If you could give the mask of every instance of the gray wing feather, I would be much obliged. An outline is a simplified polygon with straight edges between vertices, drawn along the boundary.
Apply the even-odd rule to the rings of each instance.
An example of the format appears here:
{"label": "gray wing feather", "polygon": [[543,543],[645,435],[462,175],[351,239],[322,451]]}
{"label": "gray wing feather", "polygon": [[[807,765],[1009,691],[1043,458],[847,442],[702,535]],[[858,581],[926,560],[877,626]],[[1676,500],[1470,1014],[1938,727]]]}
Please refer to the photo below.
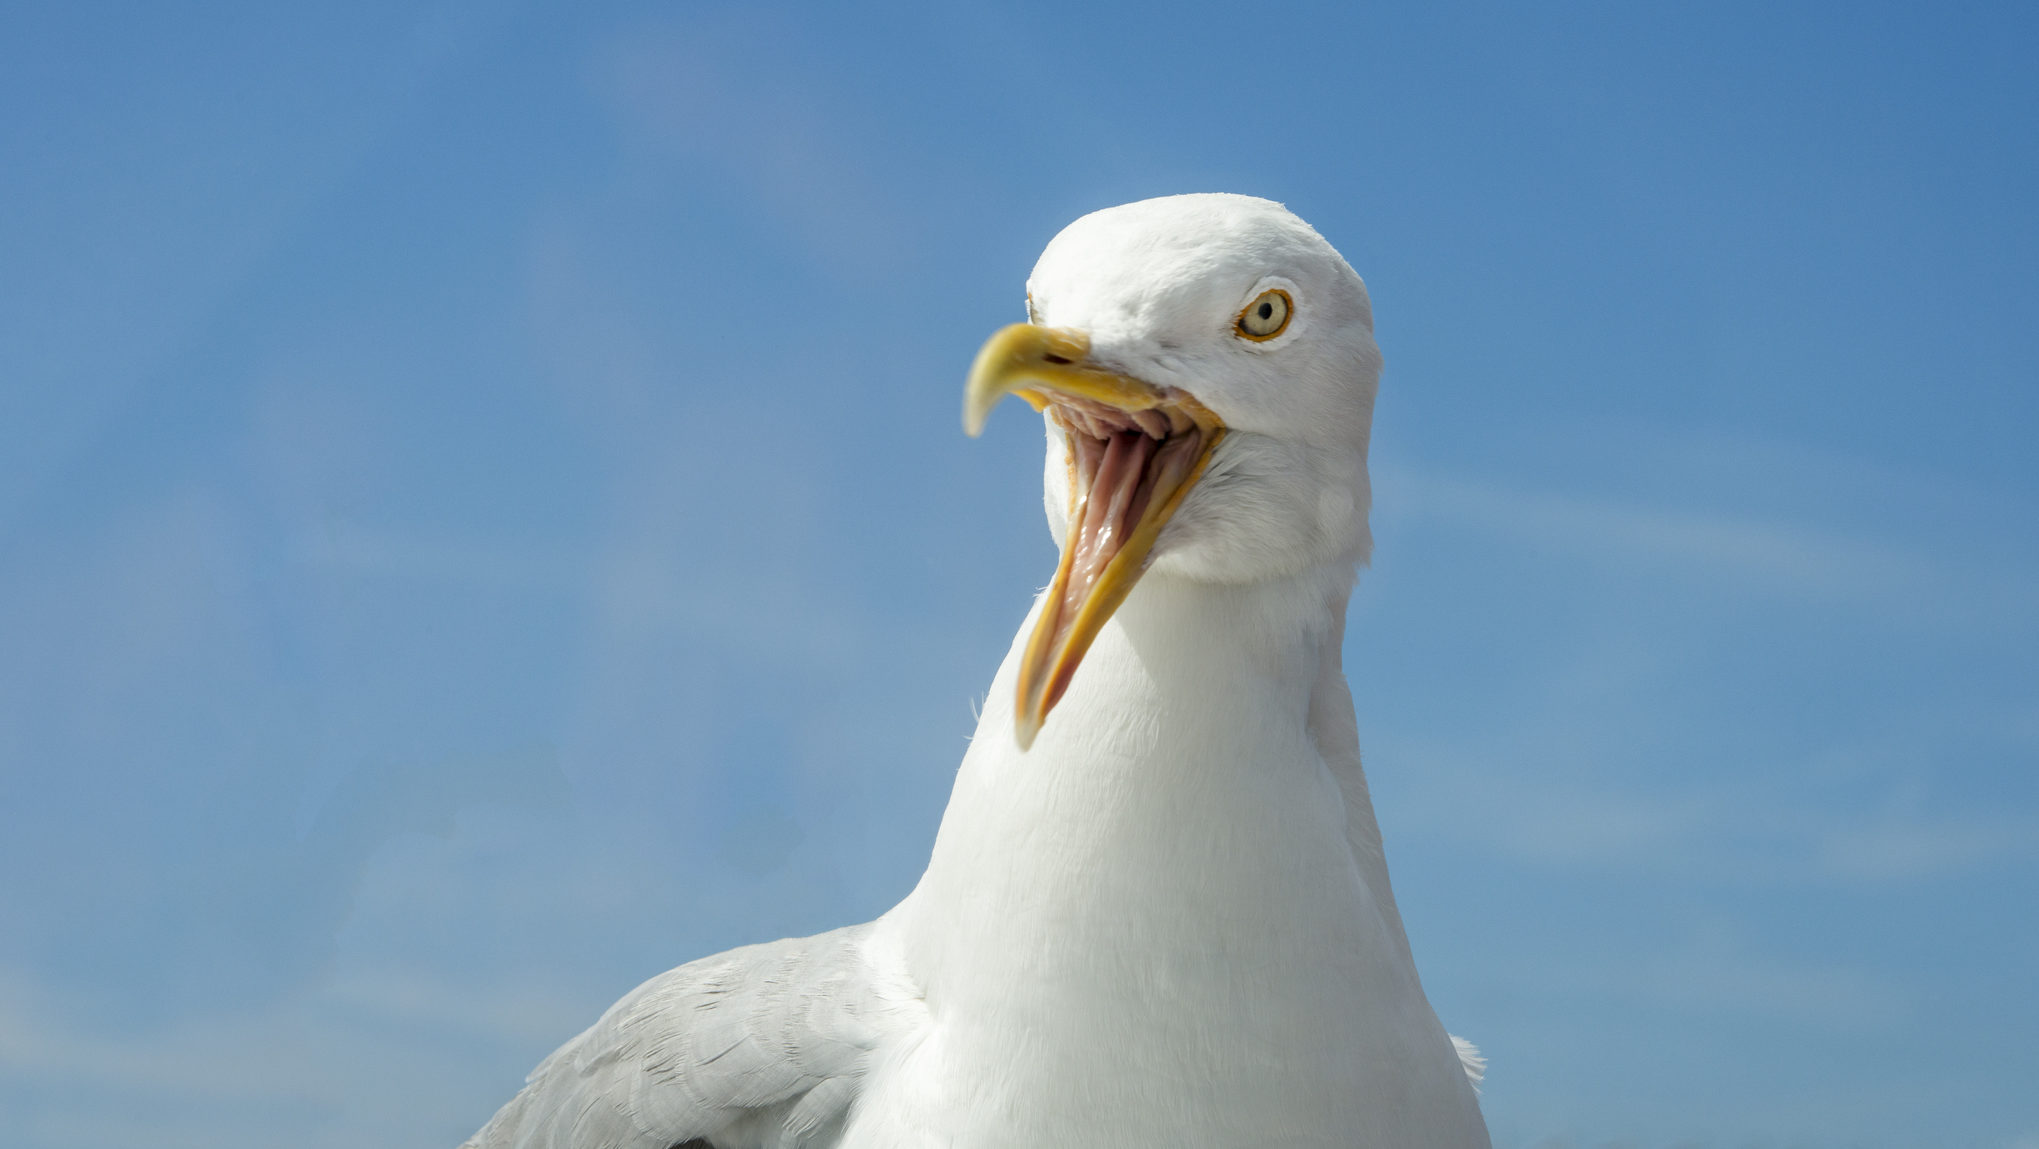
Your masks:
{"label": "gray wing feather", "polygon": [[553,1053],[530,1076],[525,1087],[462,1149],[667,1149],[699,1138],[719,1149],[788,1149],[829,1144],[853,1100],[887,1013],[860,944],[870,927],[860,926],[816,936],[742,948],[694,962],[651,979],[615,1004],[594,1026]]}

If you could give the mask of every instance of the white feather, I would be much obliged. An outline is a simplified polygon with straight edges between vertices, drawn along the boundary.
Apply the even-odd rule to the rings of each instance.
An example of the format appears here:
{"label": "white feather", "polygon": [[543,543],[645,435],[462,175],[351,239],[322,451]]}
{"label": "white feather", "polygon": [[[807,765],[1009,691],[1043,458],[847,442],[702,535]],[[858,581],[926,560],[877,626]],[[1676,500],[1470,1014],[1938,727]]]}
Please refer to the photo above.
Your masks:
{"label": "white feather", "polygon": [[[1379,363],[1365,286],[1327,242],[1277,204],[1236,196],[1189,196],[1132,204],[1078,220],[1051,244],[1028,284],[1041,322],[1090,332],[1094,359],[1124,373],[1188,391],[1224,418],[1229,434],[1157,544],[1149,572],[1101,633],[1029,751],[1013,739],[1013,683],[1032,616],[993,680],[922,881],[900,905],[870,926],[707,958],[648,983],[545,1063],[471,1146],[660,1149],[699,1137],[719,1149],[807,1146],[846,1149],[1228,1149],[1242,1145],[1483,1149],[1489,1143],[1475,1094],[1485,1061],[1440,1026],[1423,993],[1389,882],[1339,654],[1355,570],[1370,550],[1366,456]],[[1273,282],[1296,302],[1289,330],[1262,344],[1234,337],[1237,310]],[[1051,423],[1045,495],[1052,531],[1062,534],[1068,470]]]}
{"label": "white feather", "polygon": [[1484,1081],[1487,1068],[1487,1059],[1472,1042],[1452,1034],[1451,1039],[1458,1054],[1460,1061],[1468,1080],[1477,1092]]}

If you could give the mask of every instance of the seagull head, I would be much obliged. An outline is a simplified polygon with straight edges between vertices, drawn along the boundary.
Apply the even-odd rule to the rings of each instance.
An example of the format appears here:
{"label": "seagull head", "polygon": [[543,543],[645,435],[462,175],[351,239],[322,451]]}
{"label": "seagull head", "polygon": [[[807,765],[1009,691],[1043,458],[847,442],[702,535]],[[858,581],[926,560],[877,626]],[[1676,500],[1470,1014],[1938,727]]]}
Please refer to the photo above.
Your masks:
{"label": "seagull head", "polygon": [[1047,425],[1046,509],[1062,555],[1022,657],[1015,714],[1016,737],[1026,748],[1068,686],[1093,639],[1146,572],[1222,584],[1281,579],[1321,565],[1363,562],[1370,547],[1366,454],[1380,366],[1366,286],[1336,250],[1307,224],[1277,203],[1244,195],[1165,196],[1082,216],[1051,240],[1028,281],[1028,321],[997,331],[979,352],[965,388],[964,429],[975,436],[1000,398],[1016,394],[1041,412]]}

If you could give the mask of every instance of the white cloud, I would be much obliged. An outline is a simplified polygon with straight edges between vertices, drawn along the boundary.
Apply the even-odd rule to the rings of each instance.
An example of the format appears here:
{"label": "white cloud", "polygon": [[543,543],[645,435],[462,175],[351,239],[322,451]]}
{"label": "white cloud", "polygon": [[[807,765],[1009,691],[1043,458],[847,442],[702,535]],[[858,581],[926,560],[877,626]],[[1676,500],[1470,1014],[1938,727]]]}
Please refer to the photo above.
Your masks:
{"label": "white cloud", "polygon": [[1591,972],[1595,991],[1634,1001],[1703,1013],[1726,1011],[1808,1021],[1848,1028],[1875,1028],[1899,1020],[1910,1007],[1902,988],[1879,976],[1841,961],[1796,960],[1760,952],[1728,931],[1705,929],[1675,948],[1596,966]]}
{"label": "white cloud", "polygon": [[1872,815],[1818,832],[1817,855],[1823,869],[1839,877],[1864,880],[1933,878],[1969,871],[2001,863],[2039,857],[2039,815],[2000,811],[1973,811],[1962,814],[1933,814],[1914,812]]}
{"label": "white cloud", "polygon": [[585,560],[568,552],[548,553],[481,540],[452,537],[442,533],[408,532],[333,520],[295,537],[290,547],[297,560],[310,568],[354,577],[424,581],[483,588],[559,593],[583,590],[590,581]]}
{"label": "white cloud", "polygon": [[18,971],[0,975],[0,1071],[43,1098],[27,1126],[14,1129],[45,1145],[150,1144],[256,1149],[275,1144],[280,1130],[288,1129],[292,1143],[307,1146],[446,1146],[485,1119],[490,1097],[507,1096],[515,1081],[489,1082],[487,1044],[508,1037],[528,1046],[531,1031],[542,1030],[554,1039],[573,1032],[575,1012],[541,991],[463,977],[429,977],[415,971],[405,974],[352,974],[257,1011],[187,1017],[167,1026],[143,1030],[95,1031],[38,1005],[46,996]]}
{"label": "white cloud", "polygon": [[[1611,569],[1634,594],[1617,616],[1599,613],[1591,601],[1563,603],[1576,631],[1535,631],[1533,657],[1466,667],[1465,706],[1482,719],[1414,734],[1385,721],[1362,722],[1372,760],[1390,764],[1402,803],[1383,816],[1420,834],[1522,862],[1576,868],[1649,866],[1764,883],[1934,881],[2039,857],[2039,808],[1978,802],[1972,784],[2039,745],[2031,706],[2013,690],[1938,689],[1931,676],[1944,666],[1966,676],[1998,664],[2011,676],[2028,673],[2029,655],[1981,653],[2039,626],[2039,582],[2002,561],[2009,551],[1949,536],[1993,525],[1998,506],[1957,530],[1945,508],[1976,493],[1935,491],[1896,511],[1906,488],[1928,484],[1827,460],[1810,463],[1721,444],[1654,444],[1656,452],[1688,455],[1665,471],[1734,474],[1735,495],[1691,491],[1691,505],[1583,497],[1421,468],[1392,468],[1380,483],[1389,519],[1503,543],[1474,552],[1502,584],[1523,550],[1556,551],[1588,587]],[[1845,674],[1812,612],[1861,614],[1913,628],[1910,650],[1931,642],[1900,695],[1890,697],[1892,675],[1827,683],[1818,674]],[[1804,702],[1802,723],[1778,699],[1751,701],[1746,687],[1723,676],[1723,664],[1762,671],[1784,650],[1805,651],[1803,662],[1764,680]],[[1837,492],[1866,500],[1881,531],[1835,529],[1841,514],[1805,511]],[[1695,623],[1687,575],[1737,591],[1748,612],[1709,606]],[[1798,514],[1722,509],[1753,496]],[[1879,638],[1877,655],[1908,658],[1907,648]],[[1907,525],[1937,542],[1889,541]],[[1863,628],[1853,617],[1844,623],[1860,648]],[[1930,524],[1914,521],[1923,508],[1940,516]]]}
{"label": "white cloud", "polygon": [[2026,573],[1935,557],[1904,546],[1805,524],[1715,511],[1683,509],[1569,495],[1421,469],[1401,469],[1377,483],[1399,512],[1533,545],[1560,548],[1595,563],[1653,563],[1728,578],[1747,589],[1876,612],[1885,617],[1945,625],[2030,628],[2039,623],[2039,588]]}
{"label": "white cloud", "polygon": [[[0,1092],[21,1091],[34,1108],[9,1120],[9,1132],[49,1146],[135,1144],[236,1149],[269,1149],[282,1137],[310,1149],[349,1149],[363,1145],[446,1149],[477,1128],[543,1054],[593,1021],[603,1007],[638,979],[696,954],[662,952],[670,905],[648,904],[641,890],[671,880],[644,874],[646,859],[628,847],[573,834],[554,819],[484,815],[462,818],[450,838],[408,834],[387,841],[365,865],[329,971],[275,999],[237,1009],[183,1013],[161,1022],[99,1017],[63,1006],[77,991],[19,968],[0,969]],[[607,970],[582,955],[593,944],[617,953],[645,955],[643,969]],[[706,906],[698,917],[733,916]]]}
{"label": "white cloud", "polygon": [[[1837,881],[1868,884],[1948,878],[2039,858],[2039,812],[1955,805],[1880,804],[1884,790],[1878,783],[1826,798],[1806,794],[1782,782],[1696,778],[1671,787],[1652,779],[1551,767],[1547,760],[1466,746],[1421,749],[1390,746],[1376,757],[1395,762],[1397,803],[1386,815],[1393,829],[1520,862],[1567,869],[1642,868],[1679,871],[1759,884]],[[1487,746],[1508,744],[1506,733]]]}

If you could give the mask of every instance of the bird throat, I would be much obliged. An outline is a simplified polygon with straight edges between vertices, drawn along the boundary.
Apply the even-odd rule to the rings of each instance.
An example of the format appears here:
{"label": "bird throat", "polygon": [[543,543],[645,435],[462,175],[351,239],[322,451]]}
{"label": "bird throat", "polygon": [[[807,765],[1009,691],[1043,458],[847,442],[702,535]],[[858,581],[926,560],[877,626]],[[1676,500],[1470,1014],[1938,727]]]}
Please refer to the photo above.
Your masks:
{"label": "bird throat", "polygon": [[1188,420],[1140,419],[1101,404],[1054,402],[1049,410],[1067,436],[1071,503],[1061,559],[1030,640],[1018,684],[1017,732],[1023,746],[1030,744],[1041,722],[1068,689],[1091,641],[1132,589],[1152,558],[1155,540],[1205,466],[1222,430],[1202,427]]}

